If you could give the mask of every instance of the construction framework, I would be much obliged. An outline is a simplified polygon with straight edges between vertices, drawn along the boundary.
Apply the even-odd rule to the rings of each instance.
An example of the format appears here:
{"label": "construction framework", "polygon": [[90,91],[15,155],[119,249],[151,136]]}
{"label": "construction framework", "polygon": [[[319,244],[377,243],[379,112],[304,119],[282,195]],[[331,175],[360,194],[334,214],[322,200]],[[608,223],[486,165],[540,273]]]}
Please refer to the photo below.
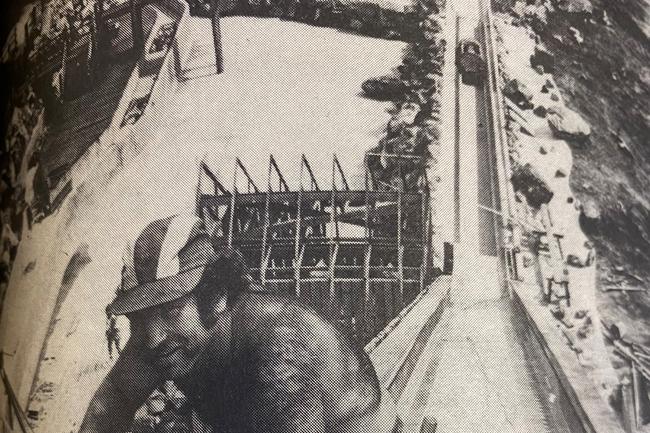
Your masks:
{"label": "construction framework", "polygon": [[199,193],[198,213],[204,220],[217,244],[238,249],[250,267],[254,277],[269,291],[283,295],[296,296],[344,327],[361,340],[370,340],[407,304],[424,290],[431,275],[430,257],[431,233],[429,194],[426,187],[419,191],[404,191],[384,185],[379,190],[371,171],[365,163],[364,189],[352,189],[340,162],[335,155],[332,159],[330,189],[323,190],[305,154],[300,158],[298,187],[292,191],[275,158],[270,155],[265,189],[261,189],[240,159],[236,158],[232,186],[229,190],[206,164],[202,162],[201,173],[211,185],[212,193]]}

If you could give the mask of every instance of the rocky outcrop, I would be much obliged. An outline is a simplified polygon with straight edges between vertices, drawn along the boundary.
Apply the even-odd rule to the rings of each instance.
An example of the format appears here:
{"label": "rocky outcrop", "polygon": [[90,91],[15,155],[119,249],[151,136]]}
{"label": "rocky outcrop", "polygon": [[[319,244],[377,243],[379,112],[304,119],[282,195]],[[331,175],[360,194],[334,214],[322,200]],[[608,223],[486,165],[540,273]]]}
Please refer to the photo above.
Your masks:
{"label": "rocky outcrop", "polygon": [[557,4],[558,9],[568,13],[581,14],[591,15],[593,12],[593,6],[589,0],[559,0]]}
{"label": "rocky outcrop", "polygon": [[511,180],[515,191],[521,192],[526,198],[529,205],[538,209],[543,204],[549,203],[554,194],[550,186],[537,169],[530,164],[525,164],[527,165],[515,167]]}
{"label": "rocky outcrop", "polygon": [[[405,39],[411,41],[404,51],[402,62],[396,69],[396,79],[401,85],[394,81],[382,79],[367,80],[362,87],[367,95],[375,94],[383,97],[390,94],[395,107],[383,137],[368,158],[368,165],[375,179],[381,183],[409,190],[421,189],[425,180],[425,170],[435,163],[440,150],[438,144],[440,134],[439,125],[440,103],[438,99],[446,42],[441,36],[442,23],[438,13],[444,6],[444,0],[421,0],[405,11],[407,25],[402,31]],[[401,154],[408,158],[400,158]]]}
{"label": "rocky outcrop", "polygon": [[550,126],[555,136],[560,139],[565,139],[583,142],[587,140],[591,133],[591,127],[578,113],[565,107],[559,106],[554,106],[547,110],[548,114],[547,118]]}

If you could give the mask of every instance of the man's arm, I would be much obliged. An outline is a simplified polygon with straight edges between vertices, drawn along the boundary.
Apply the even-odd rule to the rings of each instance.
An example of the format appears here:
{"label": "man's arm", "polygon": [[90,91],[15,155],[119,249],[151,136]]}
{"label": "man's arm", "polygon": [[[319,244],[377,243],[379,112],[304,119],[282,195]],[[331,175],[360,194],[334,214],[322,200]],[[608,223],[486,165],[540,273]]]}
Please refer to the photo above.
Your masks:
{"label": "man's arm", "polygon": [[131,426],[136,411],[143,404],[146,399],[161,382],[158,376],[135,347],[130,340],[118,360],[99,386],[89,405],[80,429],[80,433],[119,433],[126,432]]}

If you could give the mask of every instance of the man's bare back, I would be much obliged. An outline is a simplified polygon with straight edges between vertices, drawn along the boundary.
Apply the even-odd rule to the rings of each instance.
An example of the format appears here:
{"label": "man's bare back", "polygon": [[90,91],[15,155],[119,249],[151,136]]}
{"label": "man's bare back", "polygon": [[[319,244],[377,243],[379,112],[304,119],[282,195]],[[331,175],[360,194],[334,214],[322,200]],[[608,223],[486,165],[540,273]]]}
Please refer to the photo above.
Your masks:
{"label": "man's bare back", "polygon": [[[308,308],[295,301],[266,294],[245,293],[233,307],[230,348],[230,358],[225,365],[219,357],[220,350],[209,350],[199,361],[187,381],[180,381],[179,385],[193,403],[200,417],[219,431],[246,432],[268,431],[273,432],[311,431],[344,432],[390,432],[395,424],[395,415],[392,401],[382,401],[382,393],[374,368],[363,351],[357,350],[346,336]],[[210,344],[220,344],[219,339]],[[386,394],[383,400],[391,400]]]}

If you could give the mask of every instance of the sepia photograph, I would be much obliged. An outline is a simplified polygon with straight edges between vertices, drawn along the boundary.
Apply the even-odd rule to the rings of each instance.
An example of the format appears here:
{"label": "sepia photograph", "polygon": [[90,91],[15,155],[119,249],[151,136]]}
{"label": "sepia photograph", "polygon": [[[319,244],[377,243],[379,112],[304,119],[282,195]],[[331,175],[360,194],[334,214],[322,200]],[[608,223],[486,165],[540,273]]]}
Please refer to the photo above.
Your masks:
{"label": "sepia photograph", "polygon": [[650,433],[650,104],[650,0],[12,0],[1,7],[0,286],[0,433]]}

